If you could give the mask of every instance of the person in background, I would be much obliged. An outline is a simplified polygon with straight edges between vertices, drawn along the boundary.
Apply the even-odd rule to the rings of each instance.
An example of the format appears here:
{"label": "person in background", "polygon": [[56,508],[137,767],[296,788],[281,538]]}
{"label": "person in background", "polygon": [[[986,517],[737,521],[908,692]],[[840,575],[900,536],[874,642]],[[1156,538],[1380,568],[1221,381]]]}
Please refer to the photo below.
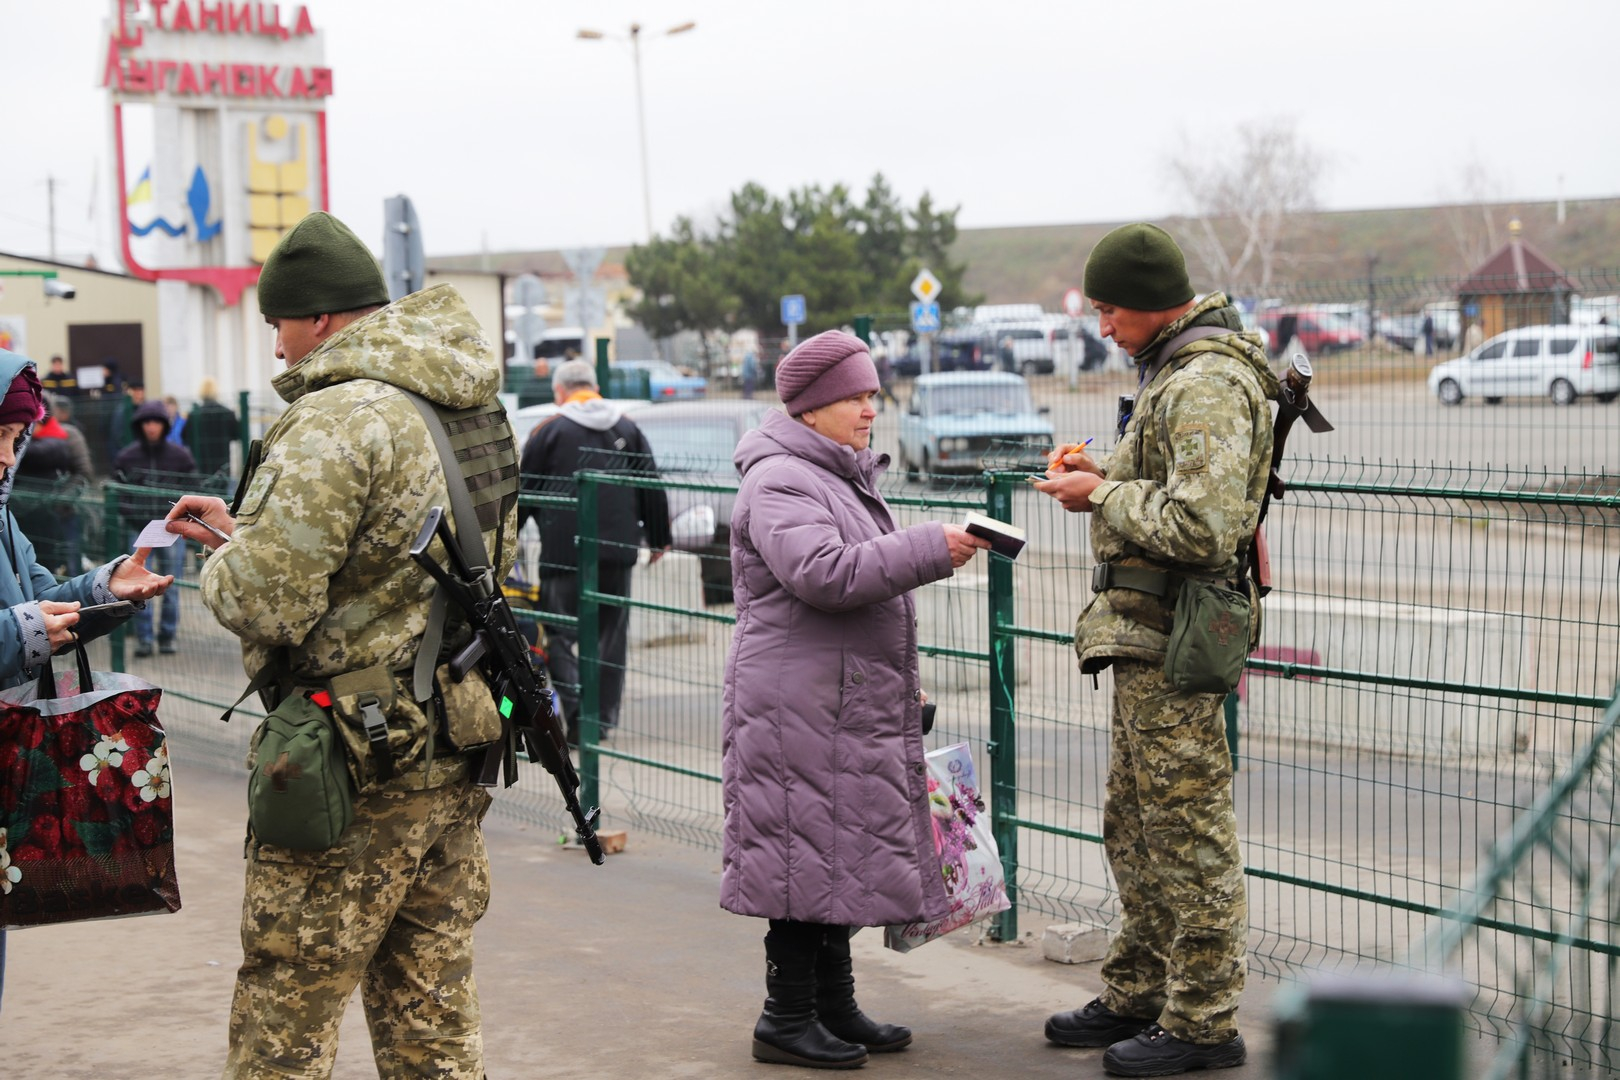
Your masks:
{"label": "person in background", "polygon": [[[130,616],[101,612],[80,616],[80,607],[126,600],[140,604],[164,592],[173,580],[147,571],[145,548],[58,583],[50,569],[37,561],[32,543],[15,522],[8,506],[18,455],[26,455],[32,429],[44,416],[42,387],[33,362],[20,354],[0,349],[0,423],[0,557],[0,687],[14,687],[37,679],[48,656],[77,640],[89,640],[107,633]],[[6,932],[0,929],[0,987],[3,983]]]}
{"label": "person in background", "polygon": [[[595,365],[578,357],[560,364],[553,375],[553,395],[560,412],[534,429],[522,451],[521,471],[526,489],[573,498],[577,491],[576,472],[588,468],[656,477],[652,450],[641,430],[599,391]],[[599,487],[598,590],[616,596],[629,596],[632,574],[644,538],[656,562],[672,543],[667,496],[660,489],[607,485]],[[539,512],[527,509],[522,518],[538,517],[541,538],[541,610],[577,616],[580,592],[577,512],[563,506]],[[600,708],[602,734],[609,734],[618,724],[627,655],[629,608],[605,603],[599,608]],[[580,676],[577,626],[545,623],[549,665],[564,712],[569,743],[577,745],[579,737]]]}
{"label": "person in background", "polygon": [[107,445],[110,456],[115,456],[128,442],[134,413],[145,403],[144,384],[137,382],[131,382],[124,386],[121,394],[115,390],[104,390],[103,394],[118,395],[108,417]]}
{"label": "person in background", "polygon": [[746,348],[741,363],[741,396],[745,399],[752,399],[758,383],[759,375],[759,364],[756,350],[752,348]]}
{"label": "person in background", "polygon": [[166,437],[169,442],[184,446],[183,432],[187,422],[187,418],[181,414],[178,400],[172,395],[164,395],[163,403],[169,419],[170,425],[168,433]]}
{"label": "person in background", "polygon": [[722,766],[724,825],[721,907],[735,913],[770,920],[764,939],[767,997],[753,1032],[752,1054],[761,1061],[819,1068],[857,1068],[871,1052],[899,1051],[913,1041],[910,1029],[870,1020],[856,1004],[850,942],[854,929],[940,918],[949,902],[932,838],[913,589],[951,575],[988,544],[955,525],[930,522],[899,529],[877,485],[890,460],[870,450],[879,375],[864,343],[836,329],[808,338],[777,366],[775,385],[787,411],[769,411],[739,442],[733,459],[742,477],[731,520],[731,551],[737,618],[723,689]]}
{"label": "person in background", "polygon": [[[188,478],[196,473],[196,465],[188,449],[168,441],[169,413],[161,400],[142,404],[135,412],[130,425],[135,439],[121,449],[114,460],[114,476],[123,483],[173,491],[182,484],[190,486]],[[174,499],[165,494],[128,498],[120,509],[132,536],[136,536],[148,521],[165,518]],[[157,635],[157,649],[164,654],[175,654],[180,617],[180,589],[165,593]],[[181,541],[155,551],[159,568],[176,579],[183,576],[186,545]],[[137,615],[135,657],[144,658],[153,655],[152,611],[144,607]]]}
{"label": "person in background", "polygon": [[1195,299],[1182,251],[1168,232],[1138,222],[1111,230],[1091,251],[1084,272],[1084,294],[1100,316],[1100,330],[1137,361],[1140,388],[1105,472],[1082,448],[1069,445],[1052,452],[1048,478],[1033,485],[1072,513],[1089,513],[1095,596],[1076,622],[1075,647],[1082,675],[1113,669],[1114,695],[1103,820],[1104,850],[1119,891],[1121,922],[1100,968],[1103,993],[1082,1007],[1052,1015],[1044,1025],[1047,1040],[1069,1047],[1106,1047],[1101,1064],[1110,1075],[1145,1077],[1243,1065],[1247,1051],[1235,1019],[1245,982],[1248,910],[1223,710],[1226,693],[1181,691],[1166,677],[1165,662],[1179,594],[1187,581],[1217,582],[1251,596],[1250,626],[1231,629],[1257,640],[1259,604],[1244,571],[1269,473],[1274,433],[1270,404],[1281,392],[1258,333],[1245,332],[1238,310],[1219,291]]}
{"label": "person in background", "polygon": [[45,417],[34,429],[27,453],[16,462],[15,477],[32,482],[31,498],[12,508],[34,538],[39,559],[59,576],[74,576],[81,572],[79,500],[87,493],[94,479],[90,450],[82,432],[69,422],[71,414],[70,399],[47,391],[44,395]]}
{"label": "person in background", "polygon": [[218,385],[213,378],[204,378],[198,388],[198,398],[187,418],[184,431],[184,442],[196,461],[198,472],[205,477],[228,475],[231,467],[231,448],[240,438],[239,419],[235,411],[218,400]]}
{"label": "person in background", "polygon": [[40,380],[45,391],[66,395],[72,395],[78,393],[78,385],[75,375],[67,370],[64,358],[59,355],[52,355],[50,362],[50,372]]}

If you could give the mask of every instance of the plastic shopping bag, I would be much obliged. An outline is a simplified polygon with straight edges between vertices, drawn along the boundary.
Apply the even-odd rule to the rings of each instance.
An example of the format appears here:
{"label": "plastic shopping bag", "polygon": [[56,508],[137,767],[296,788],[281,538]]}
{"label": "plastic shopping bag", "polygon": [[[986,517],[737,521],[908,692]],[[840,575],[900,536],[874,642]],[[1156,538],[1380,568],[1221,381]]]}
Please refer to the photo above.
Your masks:
{"label": "plastic shopping bag", "polygon": [[927,753],[928,783],[935,849],[951,908],[939,919],[885,927],[885,946],[903,953],[944,934],[1010,908],[1000,856],[981,800],[971,752],[967,744],[955,744]]}

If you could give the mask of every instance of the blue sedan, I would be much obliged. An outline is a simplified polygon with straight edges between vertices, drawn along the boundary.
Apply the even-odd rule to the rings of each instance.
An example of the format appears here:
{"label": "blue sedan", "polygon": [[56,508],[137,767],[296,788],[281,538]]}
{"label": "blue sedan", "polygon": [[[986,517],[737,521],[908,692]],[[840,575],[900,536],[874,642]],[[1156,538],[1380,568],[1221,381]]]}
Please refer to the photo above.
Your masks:
{"label": "blue sedan", "polygon": [[[669,363],[659,360],[628,360],[615,362],[612,366],[617,372],[638,373],[630,376],[634,379],[639,378],[639,372],[645,372],[648,379],[648,394],[651,401],[668,401],[701,399],[706,396],[707,380],[700,376],[686,375]],[[619,387],[616,396],[636,396],[636,387]]]}

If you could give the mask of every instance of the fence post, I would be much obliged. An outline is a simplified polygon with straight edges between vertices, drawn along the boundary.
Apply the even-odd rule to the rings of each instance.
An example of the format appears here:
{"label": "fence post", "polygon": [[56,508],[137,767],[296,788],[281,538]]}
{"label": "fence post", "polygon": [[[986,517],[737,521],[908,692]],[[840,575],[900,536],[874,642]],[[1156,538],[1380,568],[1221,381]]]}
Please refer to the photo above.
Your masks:
{"label": "fence post", "polygon": [[[101,545],[104,562],[109,562],[127,552],[120,511],[121,494],[116,483],[107,483],[103,488],[103,511]],[[132,620],[126,619],[116,624],[109,636],[110,661],[112,670],[120,673],[125,671],[125,627]]]}
{"label": "fence post", "polygon": [[598,560],[599,556],[598,481],[587,474],[579,474],[577,479],[579,532],[577,542],[579,589],[577,644],[579,676],[579,746],[582,805],[599,806],[599,759],[597,751],[600,734],[600,664],[599,605],[594,597],[599,586]]}
{"label": "fence post", "polygon": [[252,430],[249,412],[250,406],[250,393],[246,390],[240,390],[238,396],[238,439],[241,451],[242,471],[246,471],[252,440]]}
{"label": "fence post", "polygon": [[[995,917],[990,933],[997,941],[1017,940],[1017,783],[1015,638],[1009,631],[1015,625],[1013,567],[1012,561],[986,552],[987,559],[989,631],[990,740],[986,749],[990,757],[992,831],[1000,852],[1009,902],[1013,905]],[[993,473],[988,478],[987,516],[1011,523],[1014,475]]]}

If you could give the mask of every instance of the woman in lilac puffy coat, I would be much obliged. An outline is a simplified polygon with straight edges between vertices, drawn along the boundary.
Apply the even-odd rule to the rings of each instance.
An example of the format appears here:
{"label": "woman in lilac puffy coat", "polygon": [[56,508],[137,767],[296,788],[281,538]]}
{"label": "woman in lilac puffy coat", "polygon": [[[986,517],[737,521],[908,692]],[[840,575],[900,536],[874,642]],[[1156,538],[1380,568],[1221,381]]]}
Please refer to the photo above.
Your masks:
{"label": "woman in lilac puffy coat", "polygon": [[754,1032],[753,1053],[758,1060],[823,1068],[855,1068],[872,1052],[899,1050],[912,1041],[908,1028],[872,1022],[856,1006],[849,943],[853,929],[940,917],[948,906],[930,832],[912,589],[950,575],[987,544],[956,526],[930,522],[898,530],[876,483],[889,461],[868,449],[880,380],[865,344],[848,334],[832,330],[802,342],[777,368],[776,387],[786,406],[740,440],[734,459],[743,478],[730,523],[737,624],[726,670],[722,767],[725,813],[722,907],[766,920],[767,1000]]}

